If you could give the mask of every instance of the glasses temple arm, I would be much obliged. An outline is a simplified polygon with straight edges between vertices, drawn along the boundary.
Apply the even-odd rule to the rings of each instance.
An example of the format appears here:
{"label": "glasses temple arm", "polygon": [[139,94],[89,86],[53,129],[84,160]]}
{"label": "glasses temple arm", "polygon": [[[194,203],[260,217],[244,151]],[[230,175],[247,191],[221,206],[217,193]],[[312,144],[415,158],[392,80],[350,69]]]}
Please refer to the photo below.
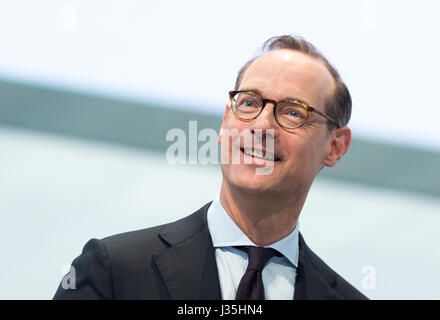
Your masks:
{"label": "glasses temple arm", "polygon": [[328,120],[333,123],[338,127],[336,128],[340,128],[340,126],[335,120],[321,112],[319,110],[313,109],[313,111],[322,116]]}

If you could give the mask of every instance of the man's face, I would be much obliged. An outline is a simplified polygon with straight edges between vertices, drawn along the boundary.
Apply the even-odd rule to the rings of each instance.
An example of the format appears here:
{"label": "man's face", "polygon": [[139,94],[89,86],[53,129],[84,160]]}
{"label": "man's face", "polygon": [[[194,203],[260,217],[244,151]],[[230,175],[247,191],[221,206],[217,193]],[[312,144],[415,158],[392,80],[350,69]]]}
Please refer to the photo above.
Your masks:
{"label": "man's face", "polygon": [[[326,157],[329,151],[330,141],[327,131],[327,120],[312,112],[307,122],[303,127],[288,131],[280,127],[275,120],[272,103],[268,103],[259,116],[254,120],[245,122],[235,117],[228,104],[222,124],[222,130],[229,130],[236,129],[240,132],[246,131],[252,134],[259,131],[273,136],[275,160],[270,174],[257,174],[256,170],[258,166],[266,166],[270,163],[244,163],[245,156],[242,149],[243,144],[236,140],[228,144],[222,143],[222,153],[229,152],[229,159],[233,159],[232,153],[240,152],[240,164],[222,163],[223,178],[233,187],[252,193],[256,192],[275,193],[279,195],[307,192],[314,178],[322,165],[326,164]],[[291,98],[296,98],[325,113],[325,104],[328,98],[333,91],[334,83],[332,76],[323,64],[315,59],[297,51],[281,49],[266,53],[254,61],[244,74],[239,90],[249,90],[258,91],[264,99],[279,101]]]}

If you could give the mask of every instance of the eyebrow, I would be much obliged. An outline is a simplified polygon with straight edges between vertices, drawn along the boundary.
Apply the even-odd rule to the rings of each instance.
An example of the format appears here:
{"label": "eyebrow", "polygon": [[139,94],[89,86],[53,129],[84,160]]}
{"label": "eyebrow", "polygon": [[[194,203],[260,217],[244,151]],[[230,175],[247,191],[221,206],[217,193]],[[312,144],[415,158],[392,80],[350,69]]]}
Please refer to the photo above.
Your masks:
{"label": "eyebrow", "polygon": [[[302,99],[289,97],[284,99],[282,99],[278,101],[294,100],[304,104],[308,106],[310,106],[310,104],[305,101],[301,100]],[[254,92],[260,95],[261,96],[263,96],[262,92],[258,89],[252,88],[246,88],[246,87],[239,90],[240,91],[249,91]]]}

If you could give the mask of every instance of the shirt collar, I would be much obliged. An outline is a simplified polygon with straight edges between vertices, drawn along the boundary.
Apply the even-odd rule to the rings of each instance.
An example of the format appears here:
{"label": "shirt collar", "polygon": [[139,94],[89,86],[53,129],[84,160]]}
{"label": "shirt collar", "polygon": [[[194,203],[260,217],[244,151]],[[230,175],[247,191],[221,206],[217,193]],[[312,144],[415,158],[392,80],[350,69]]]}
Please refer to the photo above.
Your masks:
{"label": "shirt collar", "polygon": [[[207,221],[214,247],[249,246],[256,246],[242,231],[229,216],[219,200],[219,195],[217,195],[208,209],[207,216]],[[297,268],[298,256],[298,235],[299,221],[297,221],[295,228],[291,233],[282,239],[266,247],[269,247],[275,249],[281,253]]]}

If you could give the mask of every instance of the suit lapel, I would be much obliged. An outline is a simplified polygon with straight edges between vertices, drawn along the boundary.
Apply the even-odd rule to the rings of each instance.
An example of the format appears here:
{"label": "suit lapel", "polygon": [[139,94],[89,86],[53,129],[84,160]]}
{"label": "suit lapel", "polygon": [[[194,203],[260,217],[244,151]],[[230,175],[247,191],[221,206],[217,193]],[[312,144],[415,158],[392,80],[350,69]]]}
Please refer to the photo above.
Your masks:
{"label": "suit lapel", "polygon": [[[180,300],[191,300],[195,299],[206,300],[212,299],[221,300],[221,292],[215,256],[215,250],[213,246],[206,219],[207,210],[211,203],[210,202],[190,216],[164,227],[159,236],[167,245],[167,249],[153,256],[153,260],[159,271],[171,299]],[[333,299],[343,299],[334,288],[336,284],[336,276],[321,266],[323,262],[309,249],[300,232],[299,237],[299,255],[298,268],[295,285],[294,300],[310,299],[314,300]]]}
{"label": "suit lapel", "polygon": [[295,285],[294,299],[297,300],[332,300],[343,299],[334,288],[336,285],[336,276],[331,274],[324,269],[319,267],[320,263],[319,257],[318,257],[307,247],[301,234],[299,234],[299,253],[298,270]]}
{"label": "suit lapel", "polygon": [[215,257],[215,253],[206,220],[207,209],[211,203],[210,202],[192,215],[177,222],[166,226],[160,234],[160,238],[168,244],[169,248],[155,255],[153,259],[162,277],[171,299],[177,299],[181,300],[190,299],[221,299],[221,293]]}

